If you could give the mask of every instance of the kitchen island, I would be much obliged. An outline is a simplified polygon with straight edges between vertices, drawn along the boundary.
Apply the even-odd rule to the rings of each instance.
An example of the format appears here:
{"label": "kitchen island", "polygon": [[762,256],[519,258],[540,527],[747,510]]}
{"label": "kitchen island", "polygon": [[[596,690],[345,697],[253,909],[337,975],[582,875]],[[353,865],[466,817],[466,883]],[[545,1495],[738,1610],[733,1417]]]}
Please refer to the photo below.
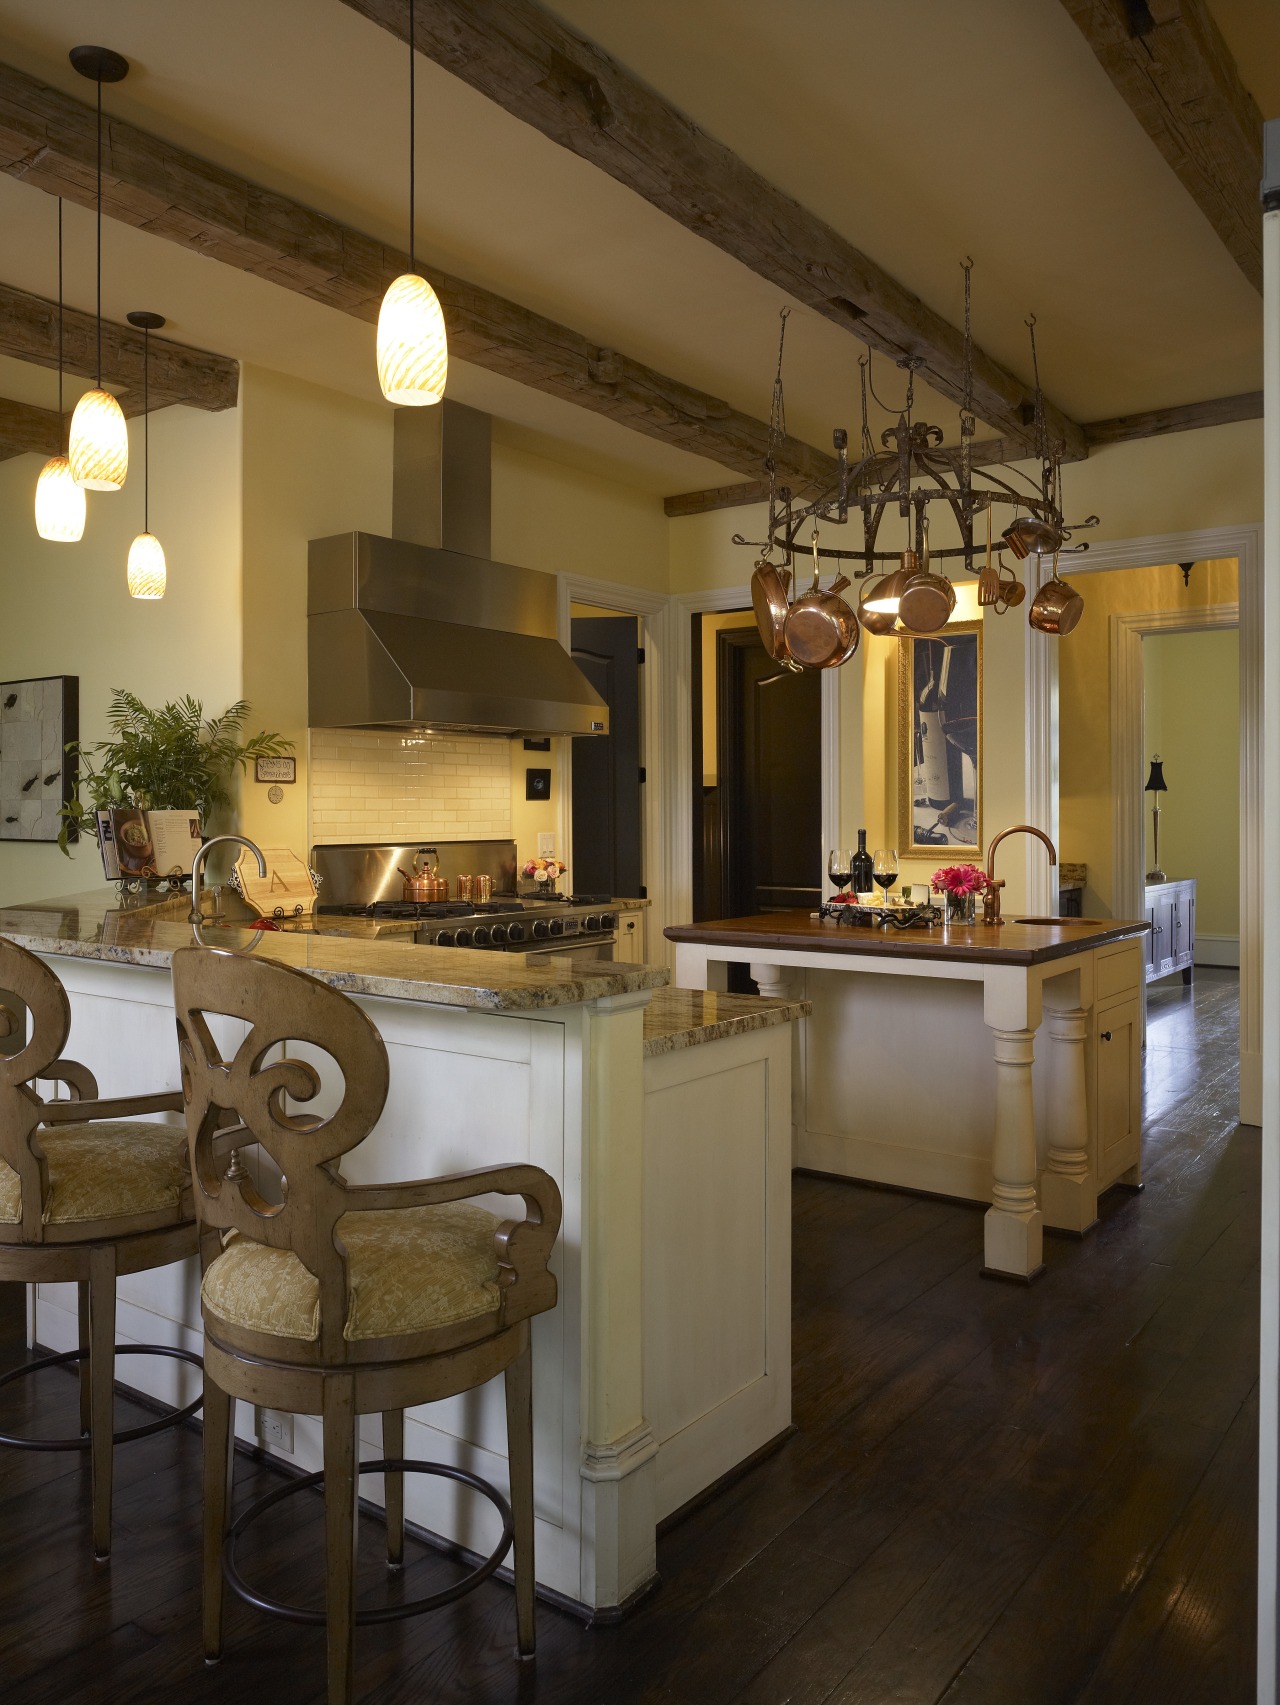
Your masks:
{"label": "kitchen island", "polygon": [[[351,1183],[380,1183],[526,1160],[544,1167],[562,1188],[565,1221],[554,1258],[559,1306],[534,1322],[536,1570],[543,1589],[596,1615],[622,1607],[655,1578],[656,1523],[790,1427],[789,1251],[790,1027],[807,1009],[799,1002],[672,992],[660,967],[427,947],[386,939],[203,926],[208,944],[288,964],[351,994],[376,1023],[390,1053],[391,1087],[381,1120],[342,1166]],[[185,896],[128,904],[106,891],[0,910],[0,933],[47,960],[72,1002],[71,1055],[90,1066],[106,1096],[179,1086],[169,966],[174,951],[192,942]],[[408,1413],[405,1454],[466,1467],[503,1488],[506,1476],[502,1383]],[[120,1281],[119,1341],[200,1348],[199,1274],[190,1262]],[[491,1549],[490,1512],[438,1477],[412,1476],[405,1489],[409,1519],[471,1550]],[[319,1421],[299,1416],[285,1434],[241,1403],[236,1430],[304,1470],[320,1466]],[[69,1286],[40,1286],[34,1305],[33,1336],[56,1351],[76,1344],[76,1296]],[[168,1402],[180,1396],[187,1373],[173,1362],[126,1363],[139,1388]],[[380,1455],[380,1420],[363,1418],[363,1454]],[[323,1112],[340,1094],[330,1086],[308,1108]]]}
{"label": "kitchen island", "polygon": [[[1141,937],[1146,921],[1014,919],[1002,925],[938,925],[930,929],[868,928],[797,912],[755,916],[670,928],[676,947],[675,982],[682,988],[724,987],[729,962],[745,962],[763,995],[807,999],[813,1011],[797,1028],[793,1069],[793,1144],[795,1165],[825,1173],[991,1203],[984,1224],[984,1273],[1027,1281],[1041,1272],[1043,1226],[1083,1235],[1096,1221],[1098,1192],[1116,1183],[1141,1186]],[[1042,1060],[1036,1061],[1036,1036],[1043,1022],[1047,1035]]]}

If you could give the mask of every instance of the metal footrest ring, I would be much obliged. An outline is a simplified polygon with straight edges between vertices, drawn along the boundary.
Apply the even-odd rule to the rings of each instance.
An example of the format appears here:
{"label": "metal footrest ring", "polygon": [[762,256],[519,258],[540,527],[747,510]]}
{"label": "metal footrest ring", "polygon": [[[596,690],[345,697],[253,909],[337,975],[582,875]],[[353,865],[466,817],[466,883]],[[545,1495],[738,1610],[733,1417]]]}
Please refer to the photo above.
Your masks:
{"label": "metal footrest ring", "polygon": [[[120,1444],[151,1436],[170,1428],[195,1414],[203,1404],[202,1393],[184,1407],[172,1410],[152,1422],[112,1433],[113,1444]],[[0,1445],[36,1451],[89,1450],[91,1441],[89,1434],[64,1439],[34,1439],[0,1433]],[[0,1376],[0,1388],[29,1375],[51,1367],[80,1362],[89,1359],[89,1349],[77,1349],[40,1358]],[[185,1349],[154,1345],[116,1345],[115,1356],[134,1354],[162,1356],[186,1362],[204,1372],[201,1356]]]}
{"label": "metal footrest ring", "polygon": [[[503,1523],[499,1542],[490,1555],[453,1586],[406,1604],[358,1611],[353,1619],[358,1627],[391,1622],[440,1608],[457,1600],[494,1574],[511,1549],[514,1535],[512,1512],[506,1499],[490,1483],[466,1471],[443,1464],[406,1459],[386,1459],[358,1464],[358,1475],[390,1471],[426,1473],[454,1480],[484,1494],[497,1510]],[[322,1470],[303,1475],[255,1500],[230,1527],[223,1541],[222,1571],[228,1586],[241,1600],[264,1612],[303,1624],[325,1626],[327,1619],[324,1611],[272,1598],[249,1585],[240,1574],[235,1559],[235,1543],[247,1527],[270,1508],[301,1491],[323,1483]]]}

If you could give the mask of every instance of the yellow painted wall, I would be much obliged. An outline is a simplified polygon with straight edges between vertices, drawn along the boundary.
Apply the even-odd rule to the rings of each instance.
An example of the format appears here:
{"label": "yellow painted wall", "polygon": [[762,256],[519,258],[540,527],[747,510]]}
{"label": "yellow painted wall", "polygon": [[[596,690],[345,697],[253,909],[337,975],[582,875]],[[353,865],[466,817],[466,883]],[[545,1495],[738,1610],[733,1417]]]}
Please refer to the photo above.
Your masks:
{"label": "yellow painted wall", "polygon": [[[131,473],[121,493],[89,495],[86,534],[75,546],[41,541],[35,533],[32,505],[41,459],[29,454],[0,463],[0,557],[4,596],[0,608],[0,680],[69,673],[79,677],[81,738],[89,744],[107,737],[106,714],[112,688],[127,687],[152,704],[191,692],[212,715],[241,697],[240,506],[240,411],[209,414],[180,406],[157,411],[151,420],[151,527],[166,548],[169,587],[162,601],[137,601],[127,595],[125,571],[129,542],[142,528],[142,422],[130,422]],[[69,864],[55,845],[0,842],[0,905],[98,887],[104,879],[96,843],[83,841]]]}
{"label": "yellow painted wall", "polygon": [[244,453],[242,542],[244,623],[244,691],[253,708],[254,725],[272,728],[294,740],[298,759],[298,784],[285,787],[281,805],[270,804],[267,787],[250,779],[244,785],[241,823],[246,833],[262,845],[288,847],[305,858],[309,845],[307,805],[307,548],[309,539],[355,530],[391,532],[392,410],[257,367],[245,366],[241,383]]}
{"label": "yellow painted wall", "polygon": [[[1088,863],[1088,881],[1084,897],[1085,916],[1112,916],[1114,811],[1112,793],[1110,677],[1110,631],[1112,615],[1170,609],[1186,610],[1237,601],[1237,574],[1235,560],[1198,564],[1186,589],[1178,565],[1082,574],[1076,581],[1085,599],[1085,612],[1076,630],[1059,647],[1060,783],[1059,855],[1066,861]],[[1235,645],[1235,634],[1223,636]]]}
{"label": "yellow painted wall", "polygon": [[[1161,799],[1161,864],[1170,879],[1195,878],[1197,885],[1196,935],[1235,938],[1239,935],[1239,647],[1235,629],[1151,636],[1142,642],[1145,697],[1145,745],[1147,757],[1160,753],[1169,790]],[[1147,857],[1150,866],[1151,836],[1148,828]]]}

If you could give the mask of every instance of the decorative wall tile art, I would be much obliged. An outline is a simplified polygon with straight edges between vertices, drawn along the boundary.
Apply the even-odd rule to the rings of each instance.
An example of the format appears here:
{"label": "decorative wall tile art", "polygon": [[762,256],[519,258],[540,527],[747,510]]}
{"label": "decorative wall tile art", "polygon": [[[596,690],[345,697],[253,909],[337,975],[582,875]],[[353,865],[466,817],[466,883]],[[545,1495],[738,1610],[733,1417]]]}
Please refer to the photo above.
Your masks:
{"label": "decorative wall tile art", "polygon": [[56,842],[60,828],[59,809],[70,800],[76,779],[76,759],[65,751],[66,743],[78,740],[78,676],[58,676],[0,683],[0,840]]}

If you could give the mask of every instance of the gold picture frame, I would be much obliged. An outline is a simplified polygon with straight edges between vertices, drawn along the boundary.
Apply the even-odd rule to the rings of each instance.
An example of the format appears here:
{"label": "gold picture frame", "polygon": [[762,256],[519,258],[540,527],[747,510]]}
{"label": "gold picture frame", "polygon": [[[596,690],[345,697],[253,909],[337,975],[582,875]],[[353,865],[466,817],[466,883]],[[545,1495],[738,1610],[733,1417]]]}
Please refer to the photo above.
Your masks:
{"label": "gold picture frame", "polygon": [[[941,633],[929,636],[901,635],[898,653],[898,845],[900,857],[937,857],[940,863],[968,856],[981,856],[983,849],[982,793],[983,771],[983,623],[978,621],[949,624]],[[970,768],[973,796],[969,799]]]}

